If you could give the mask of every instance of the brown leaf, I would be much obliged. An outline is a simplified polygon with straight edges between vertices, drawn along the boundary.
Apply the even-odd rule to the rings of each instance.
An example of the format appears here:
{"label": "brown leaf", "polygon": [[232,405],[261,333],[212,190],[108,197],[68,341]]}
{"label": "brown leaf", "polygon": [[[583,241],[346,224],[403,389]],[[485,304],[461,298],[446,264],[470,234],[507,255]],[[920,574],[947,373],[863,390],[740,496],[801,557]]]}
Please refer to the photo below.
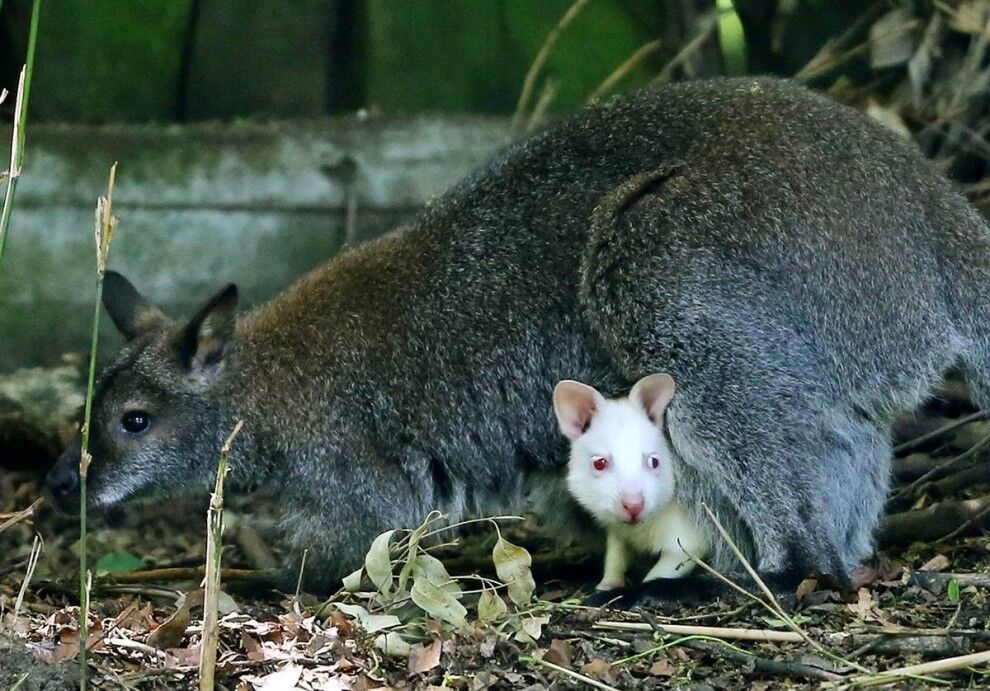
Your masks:
{"label": "brown leaf", "polygon": [[263,647],[259,641],[248,633],[241,631],[240,633],[242,646],[246,653],[248,659],[255,661],[261,661],[265,659],[265,655]]}
{"label": "brown leaf", "polygon": [[855,567],[851,575],[851,584],[853,588],[858,589],[875,581],[879,575],[877,569],[866,565],[860,565]]}
{"label": "brown leaf", "polygon": [[816,578],[806,578],[801,581],[796,590],[796,598],[801,599],[817,589],[818,583]]}
{"label": "brown leaf", "polygon": [[601,680],[610,681],[612,674],[612,669],[610,664],[604,660],[599,658],[593,658],[586,663],[580,668],[580,672],[585,675]]}
{"label": "brown leaf", "polygon": [[441,650],[442,644],[440,640],[434,640],[432,643],[424,648],[410,652],[408,660],[408,669],[410,675],[422,673],[430,670],[438,666],[440,662]]}
{"label": "brown leaf", "polygon": [[336,627],[338,631],[338,635],[343,638],[350,638],[353,634],[353,627],[350,620],[341,612],[339,610],[333,609],[330,614],[330,618],[332,626]]}
{"label": "brown leaf", "polygon": [[674,675],[676,671],[670,660],[665,657],[664,658],[656,661],[651,665],[649,672],[652,676],[670,677]]}
{"label": "brown leaf", "polygon": [[179,648],[184,637],[186,629],[190,622],[190,598],[188,595],[183,603],[171,617],[151,632],[147,640],[147,644],[158,649],[172,649]]}
{"label": "brown leaf", "polygon": [[197,667],[199,663],[201,652],[200,644],[196,644],[185,648],[171,648],[166,650],[165,668],[182,668]]}
{"label": "brown leaf", "polygon": [[560,639],[553,639],[550,643],[549,647],[543,656],[543,659],[554,664],[570,669],[572,662],[571,646],[568,641]]}

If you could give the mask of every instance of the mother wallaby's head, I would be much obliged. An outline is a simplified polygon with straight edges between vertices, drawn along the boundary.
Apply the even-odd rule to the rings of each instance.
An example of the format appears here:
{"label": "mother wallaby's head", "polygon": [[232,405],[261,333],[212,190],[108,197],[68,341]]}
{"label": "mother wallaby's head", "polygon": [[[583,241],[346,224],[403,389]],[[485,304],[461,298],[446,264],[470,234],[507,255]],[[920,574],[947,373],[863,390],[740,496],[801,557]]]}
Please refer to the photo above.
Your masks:
{"label": "mother wallaby's head", "polygon": [[[132,498],[152,499],[179,495],[192,491],[207,491],[215,475],[218,450],[233,423],[233,416],[217,389],[236,345],[235,329],[238,294],[235,285],[229,285],[216,294],[186,324],[172,321],[140,295],[131,283],[117,272],[107,272],[104,282],[103,303],[113,322],[128,341],[113,363],[103,371],[96,384],[91,419],[89,448],[92,459],[88,472],[88,502],[94,506],[110,506]],[[78,506],[80,445],[78,438],[72,442],[49,473],[46,483],[61,506],[72,509]]]}

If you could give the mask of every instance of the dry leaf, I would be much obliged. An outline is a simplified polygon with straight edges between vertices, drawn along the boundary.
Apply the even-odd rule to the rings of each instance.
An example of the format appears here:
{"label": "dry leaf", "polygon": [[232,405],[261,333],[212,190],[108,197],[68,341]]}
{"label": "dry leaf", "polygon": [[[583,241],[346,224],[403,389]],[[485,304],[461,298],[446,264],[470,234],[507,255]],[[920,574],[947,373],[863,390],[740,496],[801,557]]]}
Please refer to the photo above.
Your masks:
{"label": "dry leaf", "polygon": [[816,578],[806,578],[801,581],[796,590],[796,597],[799,599],[803,598],[817,589],[818,583]]}
{"label": "dry leaf", "polygon": [[172,616],[151,632],[146,641],[148,645],[160,649],[174,649],[179,648],[190,622],[190,597],[187,598]]}
{"label": "dry leaf", "polygon": [[572,662],[571,646],[568,641],[561,639],[553,639],[543,657],[544,660],[565,668],[570,669]]}
{"label": "dry leaf", "polygon": [[246,653],[248,659],[255,661],[261,661],[265,659],[265,653],[261,642],[249,634],[242,630],[240,633],[242,646]]}
{"label": "dry leaf", "polygon": [[610,664],[604,660],[599,658],[593,658],[586,663],[580,668],[580,672],[585,675],[593,678],[605,681],[611,681],[612,675],[612,669]]}
{"label": "dry leaf", "polygon": [[669,677],[674,675],[676,671],[670,660],[665,657],[656,661],[651,666],[649,672],[652,676],[656,676]]}
{"label": "dry leaf", "polygon": [[938,554],[932,558],[920,567],[919,570],[924,571],[943,571],[951,564],[947,556],[943,554]]}
{"label": "dry leaf", "polygon": [[419,674],[430,670],[439,665],[440,661],[442,645],[440,640],[434,640],[431,644],[423,648],[410,652],[408,660],[408,668],[409,674]]}
{"label": "dry leaf", "polygon": [[303,670],[302,666],[290,664],[283,669],[259,678],[254,683],[254,688],[258,691],[289,691],[296,688],[302,674]]}

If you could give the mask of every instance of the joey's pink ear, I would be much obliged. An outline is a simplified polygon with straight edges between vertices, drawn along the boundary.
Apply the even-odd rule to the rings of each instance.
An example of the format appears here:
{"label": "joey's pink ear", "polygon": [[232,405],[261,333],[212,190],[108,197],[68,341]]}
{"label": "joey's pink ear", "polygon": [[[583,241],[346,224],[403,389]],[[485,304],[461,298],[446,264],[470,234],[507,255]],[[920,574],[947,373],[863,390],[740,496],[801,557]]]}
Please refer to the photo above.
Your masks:
{"label": "joey's pink ear", "polygon": [[662,373],[647,376],[638,381],[633,387],[629,395],[630,399],[639,403],[653,422],[659,425],[663,419],[663,413],[675,394],[675,382],[670,375]]}
{"label": "joey's pink ear", "polygon": [[563,380],[556,385],[553,395],[554,408],[562,433],[572,441],[578,438],[587,430],[592,418],[604,400],[600,393],[592,387],[573,380]]}

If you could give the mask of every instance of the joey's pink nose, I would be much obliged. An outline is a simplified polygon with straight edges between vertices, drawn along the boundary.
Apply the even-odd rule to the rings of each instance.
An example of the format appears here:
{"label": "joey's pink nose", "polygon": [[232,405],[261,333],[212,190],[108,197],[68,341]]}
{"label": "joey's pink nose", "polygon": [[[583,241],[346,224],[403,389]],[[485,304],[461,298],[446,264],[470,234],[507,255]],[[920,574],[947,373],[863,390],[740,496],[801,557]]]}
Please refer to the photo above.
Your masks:
{"label": "joey's pink nose", "polygon": [[643,512],[645,505],[644,497],[640,494],[627,494],[622,497],[622,508],[629,518],[630,521],[636,521]]}

